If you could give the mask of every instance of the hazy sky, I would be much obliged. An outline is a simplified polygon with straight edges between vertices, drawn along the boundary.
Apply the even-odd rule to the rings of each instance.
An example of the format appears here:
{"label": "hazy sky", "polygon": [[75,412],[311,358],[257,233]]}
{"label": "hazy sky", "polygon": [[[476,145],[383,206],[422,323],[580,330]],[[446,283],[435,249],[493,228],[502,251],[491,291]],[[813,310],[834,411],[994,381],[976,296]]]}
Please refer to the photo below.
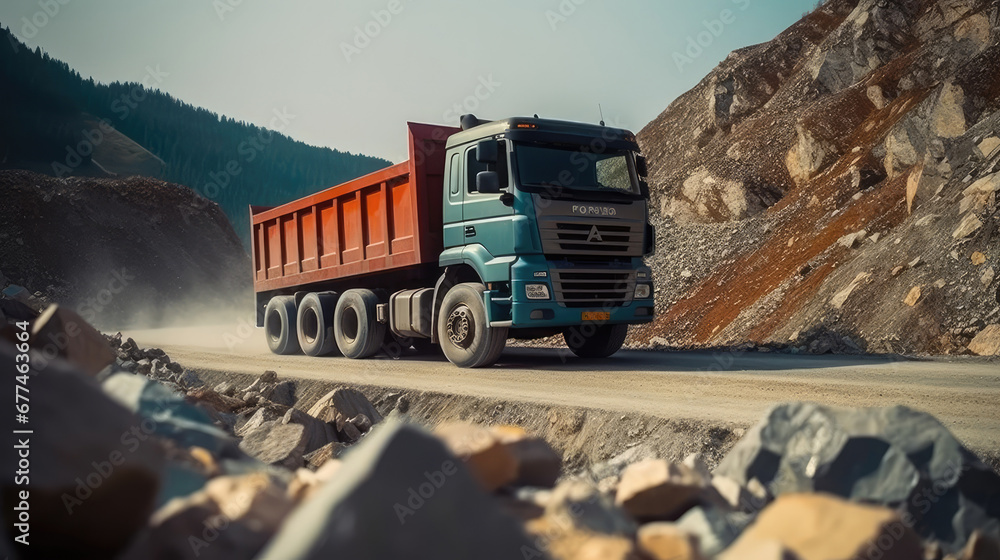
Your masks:
{"label": "hazy sky", "polygon": [[[405,120],[456,125],[459,113],[472,112],[485,119],[537,113],[543,117],[596,122],[600,102],[607,123],[638,131],[735,48],[769,40],[813,7],[817,0],[704,0],[683,2],[668,0],[510,0],[489,2],[473,0],[368,0],[364,1],[310,0],[4,0],[0,6],[0,21],[31,47],[39,46],[81,73],[102,82],[144,80],[184,101],[241,120],[267,126],[276,121],[284,134],[311,144],[380,156],[397,162],[405,159]],[[295,115],[286,126],[272,118],[275,111]]]}

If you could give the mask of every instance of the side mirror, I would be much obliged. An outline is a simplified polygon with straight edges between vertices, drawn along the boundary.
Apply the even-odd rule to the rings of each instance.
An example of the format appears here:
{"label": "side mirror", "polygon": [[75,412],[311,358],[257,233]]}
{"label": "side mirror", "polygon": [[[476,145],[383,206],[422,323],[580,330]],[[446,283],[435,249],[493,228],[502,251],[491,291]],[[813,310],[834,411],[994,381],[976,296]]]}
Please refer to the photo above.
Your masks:
{"label": "side mirror", "polygon": [[480,141],[477,145],[476,152],[476,158],[479,163],[496,163],[498,160],[498,142],[494,140],[489,139]]}
{"label": "side mirror", "polygon": [[649,199],[650,195],[649,186],[646,180],[640,178],[639,183],[640,194],[644,199]]}
{"label": "side mirror", "polygon": [[476,179],[476,188],[479,193],[486,194],[500,194],[500,189],[499,176],[497,172],[493,171],[482,171],[477,174]]}
{"label": "side mirror", "polygon": [[648,177],[648,168],[647,161],[645,157],[640,155],[636,155],[635,159],[637,175],[640,177]]}

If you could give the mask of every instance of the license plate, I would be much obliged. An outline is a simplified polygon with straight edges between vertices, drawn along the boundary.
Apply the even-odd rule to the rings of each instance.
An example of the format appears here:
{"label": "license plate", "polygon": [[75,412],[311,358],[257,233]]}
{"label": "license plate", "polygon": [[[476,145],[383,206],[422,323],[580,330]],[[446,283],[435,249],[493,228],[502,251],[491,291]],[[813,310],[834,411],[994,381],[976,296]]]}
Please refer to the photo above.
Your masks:
{"label": "license plate", "polygon": [[610,312],[582,312],[582,321],[606,321],[610,320]]}

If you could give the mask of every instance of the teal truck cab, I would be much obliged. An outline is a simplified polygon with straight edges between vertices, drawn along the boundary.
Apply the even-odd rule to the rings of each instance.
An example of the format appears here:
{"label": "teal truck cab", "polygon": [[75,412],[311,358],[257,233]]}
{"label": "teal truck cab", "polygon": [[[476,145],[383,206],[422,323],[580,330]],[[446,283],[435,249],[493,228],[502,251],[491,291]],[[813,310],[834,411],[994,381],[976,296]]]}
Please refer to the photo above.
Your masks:
{"label": "teal truck cab", "polygon": [[[631,131],[604,126],[535,118],[482,121],[466,114],[461,129],[410,124],[410,161],[278,209],[253,209],[257,300],[271,349],[282,354],[301,350],[313,355],[338,350],[349,358],[373,355],[389,339],[421,349],[437,343],[448,360],[462,367],[482,367],[495,363],[509,338],[539,338],[561,333],[574,355],[591,358],[610,356],[622,347],[629,325],[652,321],[654,312],[652,273],[642,259],[654,250],[654,228],[649,224],[646,162]],[[271,282],[267,269],[288,268],[286,237],[299,239],[296,256],[306,253],[317,256],[317,273],[289,283]],[[342,255],[353,249],[347,222],[360,224],[359,241],[361,269],[341,256],[322,266],[324,253]],[[317,215],[290,229],[281,220],[302,210]],[[347,209],[356,194],[368,204],[355,210],[362,218],[352,222]],[[333,201],[335,224],[324,218],[323,207]],[[317,223],[337,228],[337,234],[317,233]],[[320,236],[313,251],[300,240]],[[365,188],[382,195],[381,203],[365,196]],[[373,235],[383,247],[374,250]],[[278,270],[275,280],[289,276]],[[407,259],[407,246],[415,256]]]}

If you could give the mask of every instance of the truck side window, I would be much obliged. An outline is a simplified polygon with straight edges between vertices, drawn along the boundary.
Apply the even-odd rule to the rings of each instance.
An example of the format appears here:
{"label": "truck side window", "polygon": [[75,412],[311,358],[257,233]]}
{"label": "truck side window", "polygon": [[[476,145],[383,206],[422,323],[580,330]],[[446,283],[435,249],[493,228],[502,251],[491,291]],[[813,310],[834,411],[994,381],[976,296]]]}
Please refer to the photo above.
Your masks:
{"label": "truck side window", "polygon": [[479,172],[488,170],[488,165],[484,163],[480,163],[476,157],[476,148],[474,146],[467,151],[466,163],[467,175],[467,190],[469,193],[473,193],[477,192],[476,183],[476,177]]}
{"label": "truck side window", "polygon": [[452,195],[456,195],[460,192],[461,170],[461,161],[458,153],[452,155],[450,162],[450,172],[449,177],[450,184],[449,188]]}
{"label": "truck side window", "polygon": [[479,172],[484,171],[497,171],[499,176],[499,181],[502,189],[507,187],[508,183],[508,170],[506,140],[500,140],[498,148],[498,162],[496,166],[478,162],[476,158],[476,148],[474,146],[467,151],[467,189],[469,193],[473,193],[477,192],[476,183],[476,177]]}

